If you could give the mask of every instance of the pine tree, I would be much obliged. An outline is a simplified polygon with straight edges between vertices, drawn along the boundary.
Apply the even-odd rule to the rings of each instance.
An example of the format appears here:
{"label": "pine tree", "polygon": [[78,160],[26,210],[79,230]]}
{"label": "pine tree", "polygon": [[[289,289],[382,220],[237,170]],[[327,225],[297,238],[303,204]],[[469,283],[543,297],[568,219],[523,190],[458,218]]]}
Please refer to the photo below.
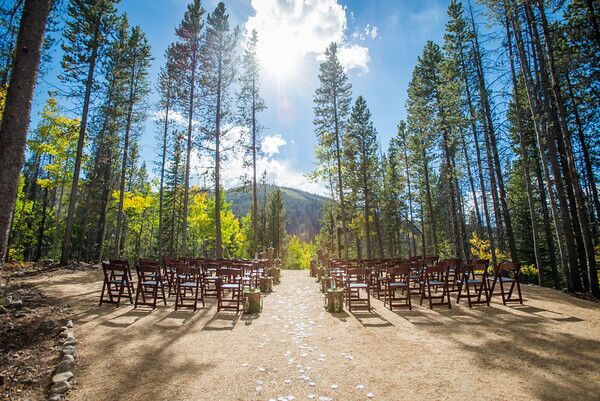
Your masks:
{"label": "pine tree", "polygon": [[222,136],[227,135],[226,125],[231,119],[229,108],[230,97],[229,92],[234,81],[236,60],[235,53],[239,31],[237,27],[232,31],[229,24],[229,16],[226,12],[224,3],[219,2],[213,12],[207,16],[207,29],[202,50],[202,64],[204,99],[207,110],[207,117],[209,121],[207,130],[209,139],[214,142],[214,154],[215,206],[216,254],[218,259],[223,255],[221,217],[221,181],[220,174],[222,154],[221,144]]}
{"label": "pine tree", "polygon": [[121,246],[123,206],[125,191],[125,183],[126,181],[125,172],[128,160],[128,154],[132,132],[145,118],[145,98],[149,92],[148,72],[152,58],[150,47],[144,33],[138,25],[132,29],[126,45],[126,52],[128,56],[124,68],[127,73],[127,77],[125,82],[125,92],[126,98],[123,104],[126,106],[125,123],[125,128],[123,136],[122,164],[121,171],[119,195],[119,202],[117,214],[115,249],[114,256],[119,258]]}
{"label": "pine tree", "polygon": [[368,259],[373,258],[373,254],[371,222],[373,218],[374,184],[377,174],[377,135],[371,119],[371,114],[363,97],[359,96],[356,100],[352,110],[343,144],[343,168],[347,171],[346,178],[346,186],[356,195],[357,201],[362,207],[364,224],[364,234],[366,250]]}
{"label": "pine tree", "polygon": [[71,0],[67,10],[69,18],[66,28],[63,33],[64,41],[62,46],[64,53],[62,63],[63,73],[60,79],[71,88],[71,96],[83,96],[83,104],[79,137],[69,201],[60,265],[65,265],[70,257],[73,225],[78,194],[79,179],[85,139],[92,92],[96,89],[96,68],[108,43],[108,35],[113,27],[116,0],[97,0],[90,2],[83,0]]}
{"label": "pine tree", "polygon": [[183,19],[176,31],[178,40],[173,48],[173,60],[175,64],[177,73],[177,81],[185,84],[180,86],[179,98],[187,120],[187,146],[186,153],[183,201],[182,240],[182,254],[187,255],[187,221],[189,197],[189,184],[191,153],[193,141],[193,129],[196,99],[198,95],[200,77],[201,55],[201,39],[203,24],[202,17],[204,13],[200,0],[194,0],[188,6]]}
{"label": "pine tree", "polygon": [[240,83],[241,87],[238,96],[238,106],[241,124],[247,129],[250,135],[250,142],[249,149],[251,154],[252,176],[252,215],[253,241],[252,254],[256,254],[258,249],[258,205],[257,182],[257,170],[256,161],[258,149],[257,140],[261,127],[256,115],[266,109],[264,101],[260,96],[260,68],[256,54],[256,47],[258,39],[257,32],[253,30],[248,40],[242,60],[243,72],[240,78]]}
{"label": "pine tree", "polygon": [[[325,61],[319,66],[319,76],[320,86],[316,91],[314,97],[314,118],[315,132],[319,145],[325,150],[318,155],[317,163],[322,167],[327,166],[327,171],[331,170],[335,178],[336,195],[340,205],[340,214],[342,225],[342,232],[344,248],[344,257],[348,258],[348,250],[349,246],[347,213],[344,198],[344,188],[342,165],[342,143],[350,110],[351,94],[351,85],[341,63],[339,62],[337,44],[333,43],[325,50]],[[330,191],[334,192],[333,186]]]}

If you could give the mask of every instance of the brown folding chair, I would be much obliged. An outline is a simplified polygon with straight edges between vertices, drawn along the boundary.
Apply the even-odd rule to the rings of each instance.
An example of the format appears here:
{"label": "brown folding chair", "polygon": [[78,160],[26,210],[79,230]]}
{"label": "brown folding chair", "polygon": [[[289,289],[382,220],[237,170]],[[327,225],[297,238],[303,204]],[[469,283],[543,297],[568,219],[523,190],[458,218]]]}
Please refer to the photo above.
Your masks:
{"label": "brown folding chair", "polygon": [[217,272],[218,277],[217,284],[217,311],[226,310],[231,310],[239,313],[243,306],[242,304],[243,286],[242,277],[243,273],[241,269],[227,268],[220,268]]}
{"label": "brown folding chair", "polygon": [[[360,268],[350,268],[346,270],[345,287],[346,305],[351,313],[354,309],[365,309],[369,311],[371,310],[370,301],[370,273],[368,269]],[[364,298],[360,296],[362,290],[366,295]]]}
{"label": "brown folding chair", "polygon": [[457,302],[458,304],[463,296],[463,290],[466,289],[466,296],[469,308],[476,304],[485,304],[489,307],[489,296],[488,277],[487,273],[488,269],[488,260],[473,260],[460,269],[460,278],[458,282],[458,289]]}
{"label": "brown folding chair", "polygon": [[[384,305],[389,307],[389,309],[393,311],[395,307],[400,308],[407,307],[412,310],[411,300],[410,283],[411,268],[410,264],[403,264],[398,267],[389,268],[387,271],[387,279],[385,283],[386,292],[385,296]],[[399,297],[396,293],[400,291],[401,295]]]}
{"label": "brown folding chair", "polygon": [[217,274],[218,269],[219,265],[216,261],[212,260],[207,260],[202,264],[203,284],[203,288],[204,296],[218,296],[218,290],[217,285],[219,278]]}
{"label": "brown folding chair", "polygon": [[[138,281],[134,309],[139,305],[151,306],[153,310],[156,308],[157,300],[159,296],[158,291],[161,290],[161,297],[165,305],[167,304],[166,299],[163,280],[161,270],[159,265],[156,261],[140,260],[137,267]],[[141,294],[142,301],[139,300]]]}
{"label": "brown folding chair", "polygon": [[[133,290],[132,277],[128,262],[127,261],[113,260],[109,262],[102,262],[103,274],[104,280],[99,305],[106,303],[111,303],[119,307],[121,299],[124,295],[124,291],[127,290],[127,296],[133,305]],[[105,300],[105,295],[108,295],[108,300]]]}
{"label": "brown folding chair", "polygon": [[[421,295],[420,305],[422,305],[424,299],[428,299],[430,310],[435,306],[447,306],[451,309],[449,286],[448,280],[449,278],[449,265],[446,263],[441,263],[436,265],[426,267],[423,273],[423,277]],[[434,302],[432,301],[439,299],[439,302]],[[441,288],[441,294],[438,293]],[[432,295],[432,290],[434,291]]]}
{"label": "brown folding chair", "polygon": [[[501,262],[496,267],[493,278],[488,277],[487,282],[492,281],[491,287],[489,291],[489,300],[494,295],[501,295],[503,304],[504,305],[510,302],[516,302],[523,304],[520,282],[521,270],[521,264],[517,262]],[[494,293],[494,289],[497,283],[499,283],[500,289],[500,293]],[[511,284],[507,294],[504,284]],[[517,298],[513,298],[515,288],[516,288],[518,296]]]}
{"label": "brown folding chair", "polygon": [[[183,263],[176,264],[176,290],[175,311],[180,307],[194,308],[192,309],[196,312],[199,299],[202,303],[202,307],[205,306],[202,288],[202,274],[201,267],[196,262],[192,260],[189,267]],[[191,303],[185,303],[189,301]]]}

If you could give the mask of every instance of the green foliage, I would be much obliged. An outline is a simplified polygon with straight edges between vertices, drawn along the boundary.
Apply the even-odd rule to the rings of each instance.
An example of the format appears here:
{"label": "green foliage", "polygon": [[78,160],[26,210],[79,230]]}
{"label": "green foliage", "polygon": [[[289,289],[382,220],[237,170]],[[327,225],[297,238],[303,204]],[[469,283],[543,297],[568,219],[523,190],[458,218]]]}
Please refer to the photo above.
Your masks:
{"label": "green foliage", "polygon": [[315,259],[317,247],[313,242],[310,243],[304,242],[294,235],[289,238],[286,257],[284,261],[284,268],[296,270],[299,269],[310,269],[310,261]]}

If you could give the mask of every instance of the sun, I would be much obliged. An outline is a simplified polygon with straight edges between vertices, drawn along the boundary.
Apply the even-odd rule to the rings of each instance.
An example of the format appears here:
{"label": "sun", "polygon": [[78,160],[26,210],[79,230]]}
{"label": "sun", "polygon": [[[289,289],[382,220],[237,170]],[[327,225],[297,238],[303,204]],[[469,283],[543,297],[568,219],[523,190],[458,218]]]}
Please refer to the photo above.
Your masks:
{"label": "sun", "polygon": [[290,44],[295,43],[284,35],[280,35],[269,38],[270,39],[258,44],[257,54],[262,66],[267,74],[275,77],[280,80],[289,79],[295,75],[299,62],[300,56],[297,50]]}

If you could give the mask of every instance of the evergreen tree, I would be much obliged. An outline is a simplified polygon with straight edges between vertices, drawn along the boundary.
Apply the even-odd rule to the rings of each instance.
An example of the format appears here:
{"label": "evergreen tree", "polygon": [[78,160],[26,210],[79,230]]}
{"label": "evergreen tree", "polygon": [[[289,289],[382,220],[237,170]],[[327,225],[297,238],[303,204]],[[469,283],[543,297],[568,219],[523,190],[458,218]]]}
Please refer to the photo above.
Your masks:
{"label": "evergreen tree", "polygon": [[314,118],[315,132],[319,145],[324,150],[317,154],[317,164],[322,167],[327,165],[326,171],[330,171],[335,178],[330,180],[331,192],[335,192],[340,205],[340,214],[342,225],[342,232],[344,251],[344,257],[348,257],[349,240],[347,230],[348,223],[346,213],[346,205],[344,199],[344,192],[345,188],[343,180],[342,161],[342,145],[350,110],[351,94],[351,85],[341,63],[339,62],[337,44],[331,43],[325,52],[325,60],[319,66],[319,79],[320,85],[317,89],[314,96]]}
{"label": "evergreen tree", "polygon": [[258,205],[257,182],[257,168],[256,161],[258,149],[257,141],[261,126],[257,119],[257,114],[266,108],[264,101],[260,95],[260,68],[256,54],[256,47],[258,39],[257,32],[253,30],[248,40],[242,60],[243,72],[240,78],[240,91],[238,94],[238,106],[241,124],[246,128],[250,135],[250,143],[248,147],[251,155],[252,177],[252,196],[253,200],[251,217],[252,221],[253,237],[253,249],[252,254],[256,254],[258,249]]}
{"label": "evergreen tree", "polygon": [[231,115],[229,111],[230,96],[229,92],[234,81],[236,60],[235,53],[239,31],[237,27],[231,32],[229,21],[229,16],[226,12],[224,3],[219,2],[213,12],[207,16],[207,26],[202,53],[202,73],[204,96],[208,122],[207,133],[210,140],[214,142],[214,154],[215,206],[216,256],[221,259],[223,251],[222,247],[221,206],[221,180],[220,175],[221,171],[222,151],[221,146],[222,136],[227,134],[227,123],[231,121]]}

